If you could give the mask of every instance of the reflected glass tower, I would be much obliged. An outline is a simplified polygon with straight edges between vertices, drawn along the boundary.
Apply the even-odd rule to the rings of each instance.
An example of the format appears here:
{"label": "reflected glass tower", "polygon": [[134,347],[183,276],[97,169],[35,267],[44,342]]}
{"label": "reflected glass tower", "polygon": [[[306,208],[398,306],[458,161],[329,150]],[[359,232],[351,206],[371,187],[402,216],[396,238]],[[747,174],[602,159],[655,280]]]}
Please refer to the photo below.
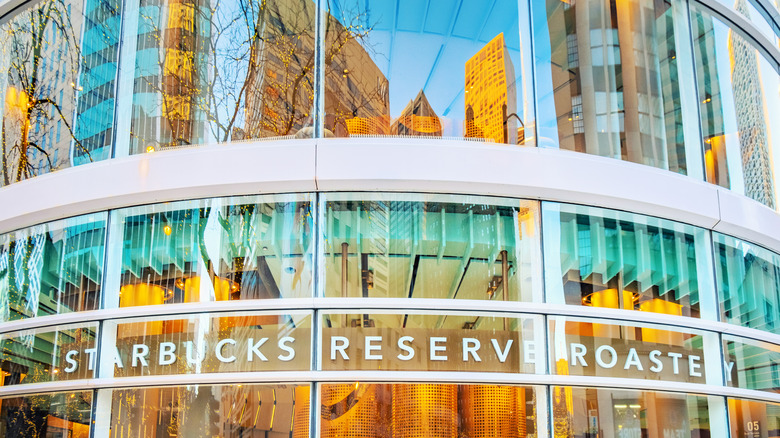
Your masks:
{"label": "reflected glass tower", "polygon": [[500,33],[465,63],[465,85],[466,137],[480,137],[499,143],[517,144],[516,96],[515,83],[515,69],[504,41],[504,34]]}
{"label": "reflected glass tower", "polygon": [[[765,121],[767,117],[763,111],[765,107],[757,56],[755,49],[734,31],[730,31],[729,44],[731,56],[732,82],[738,133],[744,177],[745,195],[774,209],[775,205],[770,149]],[[750,12],[746,0],[737,0],[735,5],[738,12],[749,17]]]}

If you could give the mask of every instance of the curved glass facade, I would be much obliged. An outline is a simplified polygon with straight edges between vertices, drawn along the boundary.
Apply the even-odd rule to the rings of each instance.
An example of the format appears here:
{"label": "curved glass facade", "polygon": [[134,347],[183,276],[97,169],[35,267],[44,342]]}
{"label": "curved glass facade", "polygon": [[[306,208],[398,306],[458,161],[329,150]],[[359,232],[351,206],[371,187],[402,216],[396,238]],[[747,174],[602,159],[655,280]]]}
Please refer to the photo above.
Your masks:
{"label": "curved glass facade", "polygon": [[602,208],[507,198],[403,193],[314,193],[215,198],[124,208],[40,225],[1,236],[0,300],[9,322],[0,327],[1,422],[7,436],[66,434],[70,436],[295,436],[562,436],[666,433],[741,437],[749,427],[758,436],[773,436],[779,421],[777,406],[780,341],[776,340],[774,271],[780,255],[726,235],[672,221]]}
{"label": "curved glass facade", "polygon": [[0,94],[3,99],[2,186],[56,170],[110,158],[207,144],[324,137],[462,139],[485,144],[505,144],[566,149],[648,165],[724,186],[777,210],[777,138],[771,127],[779,122],[780,19],[767,0],[739,0],[714,7],[696,0],[607,2],[602,0],[499,1],[489,6],[462,1],[428,2],[332,0],[256,0],[234,5],[230,2],[47,0],[12,13],[1,27]]}
{"label": "curved glass facade", "polygon": [[[425,0],[43,0],[0,5],[11,11],[0,18],[1,193],[18,193],[34,177],[76,166],[168,151],[159,157],[185,157],[184,148],[331,145],[446,146],[504,158],[507,147],[548,148],[599,156],[573,160],[593,167],[606,157],[623,170],[650,165],[665,182],[685,184],[689,201],[706,181],[750,199],[707,187],[707,208],[717,204],[718,218],[701,206],[672,206],[653,217],[629,211],[640,204],[646,213],[664,197],[638,201],[623,192],[593,193],[548,183],[524,186],[499,178],[490,189],[424,184],[425,176],[375,192],[348,177],[334,187],[292,185],[295,175],[270,189],[247,176],[240,187],[221,174],[209,184],[159,189],[145,179],[159,170],[174,178],[195,175],[182,161],[160,170],[139,158],[143,184],[129,196],[93,203],[89,189],[80,204],[65,196],[51,222],[35,224],[40,204],[18,214],[25,227],[0,236],[0,437],[280,437],[769,438],[780,436],[780,252],[768,225],[750,222],[766,206],[780,213],[780,9],[776,0]],[[298,166],[273,158],[255,168]],[[471,166],[461,181],[494,168]],[[726,217],[733,205],[758,209]],[[621,184],[593,171],[598,184]],[[21,201],[6,195],[0,207]],[[550,150],[544,157],[572,155]]]}

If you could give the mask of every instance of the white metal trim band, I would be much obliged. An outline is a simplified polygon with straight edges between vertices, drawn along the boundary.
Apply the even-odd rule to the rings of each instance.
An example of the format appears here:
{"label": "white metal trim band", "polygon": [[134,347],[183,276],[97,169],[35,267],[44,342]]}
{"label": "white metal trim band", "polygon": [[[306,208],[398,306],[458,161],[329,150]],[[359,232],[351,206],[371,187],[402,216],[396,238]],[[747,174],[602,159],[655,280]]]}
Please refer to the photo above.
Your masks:
{"label": "white metal trim band", "polygon": [[[721,232],[750,241],[780,253],[780,214],[751,199],[702,181],[649,166],[564,150],[476,144],[461,140],[406,139],[401,143],[394,139],[352,138],[252,142],[169,151],[125,157],[67,169],[44,175],[0,189],[0,233],[68,217],[136,205],[212,197],[257,194],[350,191],[464,194],[550,201],[597,206],[665,218]],[[171,172],[186,161],[188,172]],[[365,166],[367,162],[383,163],[379,166]],[[256,163],[265,163],[260,172]]]}
{"label": "white metal trim band", "polygon": [[350,371],[281,371],[273,372],[192,374],[90,379],[40,383],[0,387],[0,397],[57,392],[100,389],[117,389],[151,387],[195,385],[215,385],[269,383],[311,383],[346,382],[419,383],[428,382],[458,384],[491,384],[589,387],[699,394],[756,400],[780,404],[780,394],[729,387],[702,384],[636,379],[538,374],[414,371]]}
{"label": "white metal trim band", "polygon": [[672,327],[726,334],[780,345],[780,334],[773,333],[723,322],[687,317],[618,309],[600,308],[584,306],[509,301],[505,302],[475,300],[441,299],[372,298],[292,298],[294,299],[217,301],[203,304],[186,303],[152,306],[126,307],[44,316],[0,323],[0,334],[83,323],[146,317],[186,317],[192,315],[209,313],[246,312],[312,312],[316,310],[325,310],[329,312],[348,311],[357,309],[397,313],[409,311],[453,312],[489,312],[499,316],[534,315],[602,319],[619,322],[657,324]]}

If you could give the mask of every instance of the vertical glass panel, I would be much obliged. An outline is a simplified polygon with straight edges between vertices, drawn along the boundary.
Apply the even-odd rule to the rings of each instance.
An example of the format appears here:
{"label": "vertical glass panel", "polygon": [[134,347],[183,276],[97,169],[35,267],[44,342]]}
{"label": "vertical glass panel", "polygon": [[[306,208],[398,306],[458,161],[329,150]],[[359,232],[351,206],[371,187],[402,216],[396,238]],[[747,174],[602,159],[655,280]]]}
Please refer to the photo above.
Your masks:
{"label": "vertical glass panel", "polygon": [[635,391],[569,387],[552,387],[552,421],[556,437],[611,436],[622,438],[635,438],[651,436],[684,437],[717,436],[715,417],[721,413],[713,409],[716,403],[703,396],[645,391]]}
{"label": "vertical glass panel", "polygon": [[37,394],[18,397],[11,397],[0,399],[0,435],[7,437],[55,437],[86,438],[90,436],[93,391],[82,391],[78,392]]}
{"label": "vertical glass panel", "polygon": [[744,338],[740,338],[724,334],[723,339],[724,356],[725,362],[726,381],[729,386],[780,393],[780,346],[764,342]]}
{"label": "vertical glass panel", "polygon": [[554,374],[569,375],[630,378],[697,383],[722,384],[721,363],[717,335],[712,333],[651,324],[629,324],[614,321],[552,316],[548,318],[552,349],[550,355]]}
{"label": "vertical glass panel", "polygon": [[210,386],[202,385],[116,390],[99,390],[99,397],[110,398],[111,414],[110,425],[104,429],[98,426],[97,435],[120,438],[151,437],[219,437],[232,438],[255,437],[278,437],[309,438],[309,413],[310,387],[306,385],[238,385]]}
{"label": "vertical glass panel", "polygon": [[545,436],[547,432],[545,397],[544,388],[512,386],[436,384],[432,383],[414,384],[383,384],[355,382],[338,384],[322,384],[321,389],[321,403],[320,436],[324,438],[384,437],[488,437],[519,438]]}
{"label": "vertical glass panel", "polygon": [[127,307],[145,305],[255,299],[310,297],[312,293],[312,253],[313,249],[311,207],[310,195],[284,195],[280,196],[207,199],[129,208],[112,212],[113,237],[123,239],[112,244],[109,260],[109,272],[121,272],[121,278],[114,278],[110,284],[113,294],[106,297],[108,307]]}
{"label": "vertical glass panel", "polygon": [[372,137],[411,136],[468,138],[478,142],[534,145],[534,126],[528,14],[526,2],[502,0],[490,4],[461,0],[446,0],[442,2],[411,2],[399,0],[327,0],[324,4],[325,47],[323,53],[325,136],[368,136]]}
{"label": "vertical glass panel", "polygon": [[544,338],[541,316],[496,317],[485,313],[468,313],[425,314],[413,311],[403,314],[374,312],[368,313],[357,311],[353,314],[325,313],[322,316],[320,365],[322,370],[390,370],[498,372],[513,373],[535,373],[540,374],[544,372]]}
{"label": "vertical glass panel", "polygon": [[780,431],[780,404],[737,399],[728,399],[729,415],[731,434],[731,438],[763,438],[776,437]]}
{"label": "vertical glass panel", "polygon": [[780,334],[780,256],[754,244],[718,233],[713,233],[716,262],[715,264],[722,321]]}
{"label": "vertical glass panel", "polygon": [[780,162],[778,133],[770,127],[780,125],[780,99],[778,93],[780,78],[772,63],[766,60],[749,42],[702,8],[692,4],[691,9],[696,64],[707,181],[717,184],[745,195],[774,209],[778,208],[776,196],[777,167],[772,164]]}
{"label": "vertical glass panel", "polygon": [[134,59],[127,60],[134,68],[130,132],[121,132],[120,144],[129,144],[129,153],[134,154],[198,144],[231,142],[264,137],[312,137],[315,2],[306,0],[252,0],[245,2],[212,2],[197,0],[140,0],[136,29],[131,39],[135,47]]}
{"label": "vertical glass panel", "polygon": [[281,315],[255,312],[243,313],[204,314],[183,318],[138,318],[104,322],[105,333],[115,333],[115,338],[103,343],[104,354],[101,363],[102,370],[113,366],[113,373],[101,371],[101,375],[119,377],[150,375],[293,370],[309,370],[311,366],[311,314],[302,312]]}
{"label": "vertical glass panel", "polygon": [[565,149],[640,163],[698,177],[701,173],[701,153],[699,148],[686,147],[687,141],[695,141],[696,118],[685,115],[695,111],[695,105],[686,94],[688,78],[693,75],[689,59],[690,48],[684,2],[641,0],[616,1],[592,0],[563,1],[558,0],[530,1],[533,7],[539,145]]}
{"label": "vertical glass panel", "polygon": [[369,194],[329,194],[323,197],[323,212],[325,297],[342,297],[449,298],[504,301],[541,301],[541,291],[538,202],[461,196]]}
{"label": "vertical glass panel", "polygon": [[564,204],[543,203],[545,270],[546,289],[548,301],[556,303],[643,311],[673,315],[715,319],[715,303],[711,264],[711,250],[708,231],[693,226],[631,213]]}
{"label": "vertical glass panel", "polygon": [[114,86],[120,23],[120,0],[45,0],[17,14],[0,28],[0,90],[2,122],[2,171],[1,186],[42,174],[80,164],[110,158],[114,108]]}
{"label": "vertical glass panel", "polygon": [[0,386],[80,379],[94,378],[97,352],[97,338],[98,326],[96,322],[91,324],[62,326],[8,333],[0,335],[2,346],[0,353],[0,372],[2,379]]}
{"label": "vertical glass panel", "polygon": [[106,213],[98,213],[35,226],[0,236],[0,322],[32,317],[97,309],[100,302],[104,256]]}

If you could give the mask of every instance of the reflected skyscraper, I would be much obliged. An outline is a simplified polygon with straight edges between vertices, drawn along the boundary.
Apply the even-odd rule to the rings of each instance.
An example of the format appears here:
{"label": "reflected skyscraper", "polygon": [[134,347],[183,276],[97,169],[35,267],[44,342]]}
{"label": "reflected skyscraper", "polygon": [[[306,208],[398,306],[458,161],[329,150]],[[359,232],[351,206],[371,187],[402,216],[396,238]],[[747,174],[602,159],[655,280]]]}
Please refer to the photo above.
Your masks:
{"label": "reflected skyscraper", "polygon": [[389,81],[373,60],[363,45],[367,40],[371,29],[366,29],[362,33],[349,23],[343,23],[328,13],[325,40],[324,61],[325,65],[324,74],[325,129],[339,137],[351,134],[386,135],[390,133]]}
{"label": "reflected skyscraper", "polygon": [[442,137],[442,132],[441,121],[433,109],[423,91],[421,89],[416,97],[407,104],[393,124],[393,135],[429,136]]}
{"label": "reflected skyscraper", "polygon": [[211,29],[208,23],[211,12],[209,5],[197,0],[169,1],[163,0],[142,0],[141,9],[146,11],[139,20],[133,103],[131,150],[135,153],[175,146],[189,145],[202,143],[205,135],[205,117],[199,102],[204,92],[208,58],[207,49],[208,35]]}
{"label": "reflected skyscraper", "polygon": [[78,83],[78,115],[75,125],[75,136],[78,143],[73,146],[72,163],[76,165],[109,158],[111,154],[110,149],[113,139],[113,113],[118,49],[120,37],[120,17],[121,3],[116,0],[103,1],[97,0],[86,0],[84,7],[84,25],[81,49],[83,57],[82,69]]}
{"label": "reflected skyscraper", "polygon": [[[771,162],[766,123],[766,115],[762,112],[765,107],[756,50],[731,29],[729,39],[734,103],[744,177],[745,195],[774,209],[775,204]],[[738,11],[749,18],[749,12],[746,0],[737,0],[735,6]]]}
{"label": "reflected skyscraper", "polygon": [[300,1],[284,2],[273,0],[262,3],[257,13],[255,28],[261,34],[253,40],[249,62],[252,67],[247,75],[246,118],[245,126],[233,128],[233,140],[251,138],[296,135],[304,126],[312,126],[311,109],[313,102],[314,33],[314,4]]}
{"label": "reflected skyscraper", "polygon": [[465,106],[466,118],[465,137],[479,137],[492,140],[498,143],[517,144],[516,88],[514,67],[505,43],[503,33],[501,32],[465,63]]}
{"label": "reflected skyscraper", "polygon": [[668,79],[677,76],[676,56],[674,46],[673,9],[671,3],[636,0],[615,3],[585,0],[567,3],[556,0],[547,0],[547,11],[551,48],[551,75],[560,148],[627,160],[676,171],[685,172],[684,142],[681,133],[681,116],[679,84]]}

